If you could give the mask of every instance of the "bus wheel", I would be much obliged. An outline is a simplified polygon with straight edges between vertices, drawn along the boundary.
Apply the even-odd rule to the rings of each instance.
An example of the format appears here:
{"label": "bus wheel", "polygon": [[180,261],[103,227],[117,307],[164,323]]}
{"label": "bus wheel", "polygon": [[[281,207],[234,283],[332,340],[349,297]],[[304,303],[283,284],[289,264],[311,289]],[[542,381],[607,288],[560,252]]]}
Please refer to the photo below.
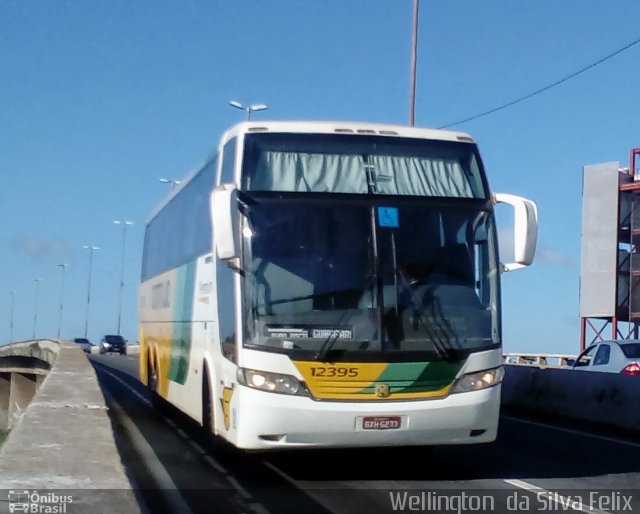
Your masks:
{"label": "bus wheel", "polygon": [[158,411],[162,412],[165,410],[165,406],[163,400],[158,392],[158,367],[153,365],[152,361],[150,358],[147,365],[147,375],[148,373],[147,382],[147,386],[152,404]]}
{"label": "bus wheel", "polygon": [[215,424],[214,419],[214,404],[210,388],[210,379],[208,370],[205,367],[205,372],[203,377],[202,406],[202,410],[203,428],[207,437],[213,438]]}
{"label": "bus wheel", "polygon": [[152,363],[150,358],[147,364],[147,387],[152,396],[157,394],[157,386],[158,376],[156,367]]}

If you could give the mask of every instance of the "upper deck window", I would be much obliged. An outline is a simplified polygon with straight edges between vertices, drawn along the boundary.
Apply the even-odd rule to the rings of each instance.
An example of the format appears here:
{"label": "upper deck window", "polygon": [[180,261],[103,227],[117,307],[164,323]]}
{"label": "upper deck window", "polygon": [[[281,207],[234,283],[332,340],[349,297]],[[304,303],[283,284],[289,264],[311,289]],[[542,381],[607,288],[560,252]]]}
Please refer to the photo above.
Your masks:
{"label": "upper deck window", "polygon": [[313,134],[262,133],[246,135],[243,171],[243,189],[255,191],[305,192],[322,192],[467,198],[486,198],[486,194],[480,161],[475,144],[469,143],[396,137]]}

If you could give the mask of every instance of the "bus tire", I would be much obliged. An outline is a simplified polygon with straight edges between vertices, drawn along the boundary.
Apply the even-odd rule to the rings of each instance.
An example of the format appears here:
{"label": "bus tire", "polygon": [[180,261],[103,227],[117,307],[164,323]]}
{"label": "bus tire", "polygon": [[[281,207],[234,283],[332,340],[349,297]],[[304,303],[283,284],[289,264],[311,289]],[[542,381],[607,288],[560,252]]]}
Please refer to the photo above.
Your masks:
{"label": "bus tire", "polygon": [[156,394],[157,388],[157,371],[152,363],[152,359],[150,357],[147,361],[147,387],[151,395]]}
{"label": "bus tire", "polygon": [[204,369],[202,391],[202,426],[207,437],[212,439],[214,436],[215,418],[214,405],[215,407],[213,396],[211,392],[211,384],[209,371],[205,365]]}
{"label": "bus tire", "polygon": [[164,409],[164,404],[162,399],[158,392],[158,367],[154,365],[150,357],[147,363],[147,386],[151,399],[152,404],[157,410],[162,412]]}

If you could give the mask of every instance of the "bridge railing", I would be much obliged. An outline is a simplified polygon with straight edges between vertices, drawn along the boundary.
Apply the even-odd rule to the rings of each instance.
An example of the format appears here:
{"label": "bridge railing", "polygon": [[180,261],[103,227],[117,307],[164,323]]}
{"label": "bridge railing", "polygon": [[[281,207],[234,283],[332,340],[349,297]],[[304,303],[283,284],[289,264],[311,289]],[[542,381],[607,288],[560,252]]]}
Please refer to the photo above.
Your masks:
{"label": "bridge railing", "polygon": [[[111,424],[116,421],[110,417],[106,401],[97,379],[94,369],[79,345],[67,341],[53,340],[39,340],[0,346],[0,422],[5,423],[8,435],[0,447],[0,490],[28,490],[43,489],[66,490],[73,500],[74,512],[125,512],[135,514],[141,511],[122,463]],[[0,493],[0,505],[4,502]]]}
{"label": "bridge railing", "polygon": [[505,364],[527,366],[545,367],[558,368],[564,368],[572,365],[576,358],[576,355],[562,354],[545,354],[523,353],[505,353],[503,356],[503,363]]}
{"label": "bridge railing", "polygon": [[60,346],[58,342],[50,340],[34,340],[36,341],[20,342],[0,347],[0,432],[7,433],[15,427],[58,357]]}

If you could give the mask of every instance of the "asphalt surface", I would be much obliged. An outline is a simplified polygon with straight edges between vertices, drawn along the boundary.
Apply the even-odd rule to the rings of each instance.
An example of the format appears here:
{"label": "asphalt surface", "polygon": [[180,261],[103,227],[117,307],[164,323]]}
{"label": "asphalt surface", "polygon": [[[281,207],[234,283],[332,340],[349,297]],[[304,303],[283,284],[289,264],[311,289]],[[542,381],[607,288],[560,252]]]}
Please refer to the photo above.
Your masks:
{"label": "asphalt surface", "polygon": [[482,445],[437,447],[431,452],[424,448],[300,451],[269,453],[246,453],[206,437],[197,424],[168,406],[154,406],[146,389],[138,380],[137,356],[104,355],[90,357],[109,407],[117,444],[132,483],[139,491],[144,510],[151,513],[180,512],[294,513],[425,512],[640,512],[640,439],[628,434],[607,432],[554,420],[536,420],[503,413],[497,442]]}

